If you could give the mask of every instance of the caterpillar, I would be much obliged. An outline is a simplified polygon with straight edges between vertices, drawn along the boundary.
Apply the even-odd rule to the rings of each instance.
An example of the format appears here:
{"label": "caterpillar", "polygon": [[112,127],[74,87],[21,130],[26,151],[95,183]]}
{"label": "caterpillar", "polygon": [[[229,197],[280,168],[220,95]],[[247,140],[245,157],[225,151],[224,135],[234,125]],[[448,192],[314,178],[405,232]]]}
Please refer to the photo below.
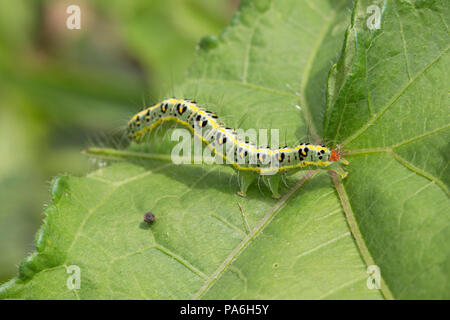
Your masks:
{"label": "caterpillar", "polygon": [[[341,157],[341,152],[337,149],[330,149],[323,145],[316,145],[308,143],[301,143],[294,147],[272,148],[268,147],[264,148],[257,147],[254,143],[240,137],[236,130],[225,126],[214,112],[208,111],[201,107],[194,100],[177,99],[173,98],[165,100],[143,110],[132,117],[128,122],[127,133],[129,139],[137,143],[142,142],[144,136],[164,122],[173,121],[187,127],[198,137],[217,155],[221,157],[238,172],[239,195],[245,197],[249,186],[260,176],[271,191],[274,198],[280,198],[279,189],[280,182],[288,175],[298,171],[328,167],[338,173],[343,179],[347,174],[340,165],[349,163]],[[226,152],[222,151],[225,146]]]}

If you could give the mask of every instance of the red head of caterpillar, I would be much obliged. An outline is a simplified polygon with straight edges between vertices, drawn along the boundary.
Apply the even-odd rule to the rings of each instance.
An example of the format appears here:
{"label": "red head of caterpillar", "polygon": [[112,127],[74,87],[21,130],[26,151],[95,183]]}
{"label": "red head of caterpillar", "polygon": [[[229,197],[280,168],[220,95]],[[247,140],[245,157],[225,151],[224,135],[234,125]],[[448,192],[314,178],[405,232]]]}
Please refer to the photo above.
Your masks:
{"label": "red head of caterpillar", "polygon": [[[224,126],[219,120],[217,115],[198,106],[194,101],[178,99],[167,99],[134,115],[129,122],[127,132],[130,139],[139,143],[145,135],[165,121],[174,121],[187,127],[197,136],[215,153],[224,159],[230,165],[237,170],[239,175],[240,195],[245,195],[248,188],[258,176],[262,176],[264,181],[270,188],[274,197],[279,198],[278,189],[280,180],[287,174],[291,174],[299,170],[306,170],[327,167],[342,161],[341,154],[338,150],[330,150],[324,145],[315,145],[308,143],[301,143],[294,147],[272,148],[261,148],[249,141],[239,138],[236,130]],[[227,152],[220,151],[225,144]]]}
{"label": "red head of caterpillar", "polygon": [[333,149],[332,151],[331,149],[331,155],[329,159],[331,161],[339,161],[341,155],[340,154],[337,150]]}

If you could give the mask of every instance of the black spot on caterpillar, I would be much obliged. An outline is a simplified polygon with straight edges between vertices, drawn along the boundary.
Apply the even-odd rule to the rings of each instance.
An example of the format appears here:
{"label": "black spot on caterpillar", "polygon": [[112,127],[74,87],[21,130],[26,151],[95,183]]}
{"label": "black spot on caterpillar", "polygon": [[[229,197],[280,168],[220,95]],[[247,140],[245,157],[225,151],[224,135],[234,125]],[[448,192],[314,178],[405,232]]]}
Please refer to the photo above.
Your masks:
{"label": "black spot on caterpillar", "polygon": [[[305,170],[328,167],[340,173],[343,178],[346,174],[338,164],[347,162],[342,159],[339,151],[329,149],[323,145],[315,145],[308,143],[302,143],[293,147],[285,147],[277,149],[265,148],[258,148],[246,138],[239,139],[235,130],[225,126],[220,121],[215,113],[205,110],[192,101],[180,99],[167,99],[134,115],[128,124],[128,138],[139,143],[145,135],[165,121],[174,121],[182,124],[188,128],[216,153],[235,169],[239,171],[239,182],[240,190],[239,195],[246,196],[247,189],[259,176],[263,176],[263,181],[267,184],[275,198],[280,198],[278,191],[280,180],[287,174],[291,174],[299,170]],[[226,144],[226,149],[233,152],[219,152],[218,147]]]}

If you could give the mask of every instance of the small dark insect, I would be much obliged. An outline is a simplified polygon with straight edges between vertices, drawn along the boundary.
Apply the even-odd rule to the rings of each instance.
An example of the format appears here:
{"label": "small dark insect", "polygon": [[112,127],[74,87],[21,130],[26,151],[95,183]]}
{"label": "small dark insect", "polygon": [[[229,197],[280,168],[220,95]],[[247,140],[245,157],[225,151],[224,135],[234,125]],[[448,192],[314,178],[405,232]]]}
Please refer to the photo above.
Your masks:
{"label": "small dark insect", "polygon": [[147,212],[146,214],[145,212],[144,218],[144,222],[148,223],[149,224],[153,223],[155,219],[155,215],[153,213],[149,212]]}

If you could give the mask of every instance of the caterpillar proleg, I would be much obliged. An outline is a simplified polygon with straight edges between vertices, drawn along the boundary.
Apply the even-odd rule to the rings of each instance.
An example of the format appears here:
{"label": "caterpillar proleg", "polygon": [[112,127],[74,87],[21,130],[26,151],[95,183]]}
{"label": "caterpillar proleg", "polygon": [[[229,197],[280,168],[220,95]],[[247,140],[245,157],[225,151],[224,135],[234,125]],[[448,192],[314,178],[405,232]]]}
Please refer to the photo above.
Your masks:
{"label": "caterpillar proleg", "polygon": [[164,122],[173,121],[182,124],[191,130],[195,136],[202,139],[205,144],[217,155],[223,158],[228,164],[238,171],[239,195],[245,196],[250,185],[260,176],[271,191],[274,198],[279,198],[279,185],[285,175],[292,174],[300,170],[308,170],[328,167],[343,177],[347,176],[339,164],[347,164],[338,150],[329,149],[324,145],[316,145],[308,143],[301,143],[294,147],[272,148],[257,147],[254,143],[241,138],[235,129],[225,127],[216,114],[200,107],[195,101],[174,98],[162,101],[134,115],[128,123],[127,131],[129,139],[138,143],[142,142],[143,137]]}

